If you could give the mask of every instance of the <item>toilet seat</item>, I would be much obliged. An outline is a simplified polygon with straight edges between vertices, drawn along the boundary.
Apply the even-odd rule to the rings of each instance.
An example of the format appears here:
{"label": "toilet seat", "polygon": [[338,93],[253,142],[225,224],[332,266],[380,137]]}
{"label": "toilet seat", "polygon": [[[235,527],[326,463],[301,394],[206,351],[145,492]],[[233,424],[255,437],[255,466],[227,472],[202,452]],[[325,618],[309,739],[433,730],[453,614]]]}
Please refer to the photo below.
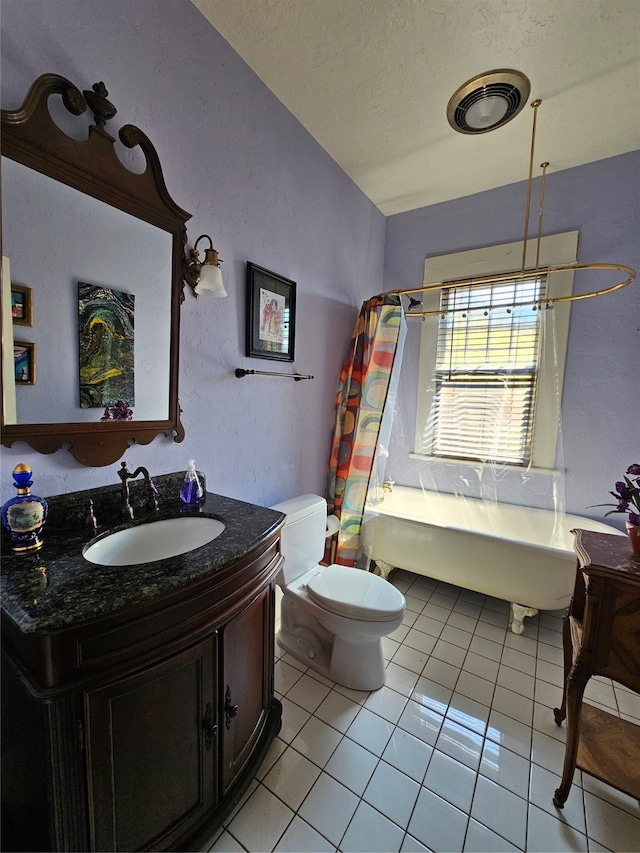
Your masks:
{"label": "toilet seat", "polygon": [[405,597],[392,585],[378,576],[365,571],[333,564],[324,568],[308,581],[306,588],[310,597],[323,607],[336,614],[364,621],[392,621],[405,609]]}

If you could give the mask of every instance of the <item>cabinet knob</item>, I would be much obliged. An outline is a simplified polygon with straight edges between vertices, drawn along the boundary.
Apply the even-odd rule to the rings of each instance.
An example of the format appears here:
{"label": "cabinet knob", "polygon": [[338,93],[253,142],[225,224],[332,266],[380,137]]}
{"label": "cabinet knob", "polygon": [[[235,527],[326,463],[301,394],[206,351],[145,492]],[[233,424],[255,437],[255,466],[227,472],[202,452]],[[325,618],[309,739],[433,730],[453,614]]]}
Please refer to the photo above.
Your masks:
{"label": "cabinet knob", "polygon": [[231,720],[238,714],[238,705],[232,703],[230,685],[227,685],[225,693],[225,704],[224,708],[225,714],[225,726],[228,730],[231,725]]}
{"label": "cabinet knob", "polygon": [[205,745],[206,751],[210,751],[213,743],[213,738],[217,731],[217,725],[213,723],[213,714],[211,704],[207,703],[203,722],[203,726],[205,737]]}

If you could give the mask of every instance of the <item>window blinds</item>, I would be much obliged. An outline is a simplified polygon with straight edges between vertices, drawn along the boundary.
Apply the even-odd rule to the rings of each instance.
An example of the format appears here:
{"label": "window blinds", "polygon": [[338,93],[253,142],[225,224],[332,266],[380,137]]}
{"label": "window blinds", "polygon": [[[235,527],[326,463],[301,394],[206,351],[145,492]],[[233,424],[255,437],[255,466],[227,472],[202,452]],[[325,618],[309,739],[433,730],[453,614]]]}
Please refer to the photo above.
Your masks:
{"label": "window blinds", "polygon": [[442,290],[436,361],[435,391],[428,440],[430,454],[434,456],[527,465],[530,455],[539,355],[539,312],[530,305],[518,307],[518,303],[544,300],[545,279],[533,278],[491,285],[452,287]]}

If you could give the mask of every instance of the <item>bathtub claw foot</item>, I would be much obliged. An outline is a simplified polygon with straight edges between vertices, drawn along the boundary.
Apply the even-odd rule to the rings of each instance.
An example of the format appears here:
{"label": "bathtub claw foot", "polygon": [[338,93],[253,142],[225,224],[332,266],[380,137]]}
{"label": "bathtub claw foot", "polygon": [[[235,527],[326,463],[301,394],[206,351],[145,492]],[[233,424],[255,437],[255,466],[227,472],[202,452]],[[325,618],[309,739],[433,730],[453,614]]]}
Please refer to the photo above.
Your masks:
{"label": "bathtub claw foot", "polygon": [[375,565],[374,574],[382,577],[383,579],[387,580],[390,573],[395,567],[383,561],[379,560],[375,560]]}
{"label": "bathtub claw foot", "polygon": [[509,626],[514,634],[522,634],[524,630],[524,618],[537,615],[539,611],[535,608],[529,607],[517,604],[512,602],[511,605]]}

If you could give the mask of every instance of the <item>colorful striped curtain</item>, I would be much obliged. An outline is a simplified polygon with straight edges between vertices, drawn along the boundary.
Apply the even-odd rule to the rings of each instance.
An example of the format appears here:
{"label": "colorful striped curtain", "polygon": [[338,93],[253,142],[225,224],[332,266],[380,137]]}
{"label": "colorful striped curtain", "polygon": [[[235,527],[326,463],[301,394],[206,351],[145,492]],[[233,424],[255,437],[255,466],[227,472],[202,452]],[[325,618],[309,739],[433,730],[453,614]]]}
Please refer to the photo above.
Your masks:
{"label": "colorful striped curtain", "polygon": [[345,361],[342,367],[336,401],[336,417],[328,473],[326,496],[329,513],[337,516],[339,520],[337,542],[328,542],[325,561],[354,567],[358,551],[360,529],[386,400],[397,347],[402,316],[402,308],[399,295],[379,295],[363,303]]}

